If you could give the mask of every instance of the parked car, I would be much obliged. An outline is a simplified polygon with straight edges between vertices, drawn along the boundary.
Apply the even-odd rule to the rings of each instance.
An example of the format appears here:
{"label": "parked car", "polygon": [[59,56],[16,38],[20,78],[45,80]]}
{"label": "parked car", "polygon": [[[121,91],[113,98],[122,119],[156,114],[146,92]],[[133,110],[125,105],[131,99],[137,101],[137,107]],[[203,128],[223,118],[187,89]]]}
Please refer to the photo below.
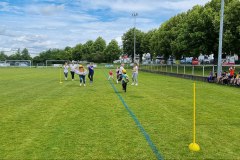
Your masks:
{"label": "parked car", "polygon": [[193,57],[184,57],[186,58],[182,58],[180,61],[181,64],[192,64],[192,61]]}
{"label": "parked car", "polygon": [[198,65],[199,63],[199,62],[197,58],[193,58],[192,61],[192,65]]}

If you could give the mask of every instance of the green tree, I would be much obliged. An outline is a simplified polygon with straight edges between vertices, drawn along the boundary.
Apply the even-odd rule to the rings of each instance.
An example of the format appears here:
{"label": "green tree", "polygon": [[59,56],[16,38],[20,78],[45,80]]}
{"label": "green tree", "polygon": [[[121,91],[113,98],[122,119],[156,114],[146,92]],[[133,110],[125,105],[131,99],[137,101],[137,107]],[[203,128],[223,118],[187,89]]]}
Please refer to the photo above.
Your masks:
{"label": "green tree", "polygon": [[240,1],[238,0],[232,0],[226,5],[225,10],[224,24],[225,30],[223,40],[224,41],[223,46],[224,51],[228,53],[235,53],[240,54],[240,17],[239,19],[240,11]]}
{"label": "green tree", "polygon": [[8,59],[8,56],[3,52],[5,51],[1,51],[0,54],[0,60],[3,61]]}
{"label": "green tree", "polygon": [[83,43],[82,50],[82,54],[83,52],[82,57],[83,60],[92,61],[93,47],[94,41],[90,40],[88,40],[84,45]]}
{"label": "green tree", "polygon": [[90,61],[97,62],[105,62],[104,51],[106,48],[106,42],[102,37],[98,37],[95,41],[93,45],[93,52],[89,58],[88,60]]}
{"label": "green tree", "polygon": [[102,37],[98,37],[94,43],[93,46],[93,52],[95,53],[99,52],[103,52],[105,50],[106,46],[106,42]]}
{"label": "green tree", "polygon": [[67,46],[66,48],[65,46],[64,53],[65,51],[64,56],[67,58],[65,59],[72,60],[73,60],[72,54],[72,50],[73,50],[71,47]]}
{"label": "green tree", "polygon": [[24,48],[21,53],[21,59],[26,60],[31,60],[32,59],[27,48]]}
{"label": "green tree", "polygon": [[[132,62],[134,61],[133,56],[134,58],[134,28],[133,28],[129,30],[122,36],[123,48],[123,54],[125,54],[132,58]],[[136,54],[139,54],[140,56],[141,58],[141,56],[144,52],[143,47],[141,47],[142,37],[143,39],[144,33],[137,29],[135,29],[136,43],[135,45],[136,49]]]}
{"label": "green tree", "polygon": [[77,44],[72,50],[72,59],[75,60],[81,60],[83,56],[83,46],[80,42],[80,44]]}
{"label": "green tree", "polygon": [[114,60],[118,59],[121,53],[121,51],[118,45],[118,42],[116,40],[112,40],[108,45],[105,50],[105,58],[106,62],[112,63]]}
{"label": "green tree", "polygon": [[141,51],[143,51],[139,53],[140,62],[142,62],[142,54],[145,53],[150,53],[152,58],[154,57],[152,56],[156,54],[155,53],[151,48],[151,39],[153,36],[153,34],[157,31],[155,30],[150,30],[150,31],[146,33],[142,33],[141,46]]}

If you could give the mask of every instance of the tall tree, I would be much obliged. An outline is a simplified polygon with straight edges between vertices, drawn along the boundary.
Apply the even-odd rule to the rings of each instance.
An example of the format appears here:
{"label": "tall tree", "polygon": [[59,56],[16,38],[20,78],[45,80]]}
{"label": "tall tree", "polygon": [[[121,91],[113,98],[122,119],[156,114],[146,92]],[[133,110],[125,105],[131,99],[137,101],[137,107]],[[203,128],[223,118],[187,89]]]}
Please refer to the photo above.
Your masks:
{"label": "tall tree", "polygon": [[106,42],[102,37],[98,37],[94,43],[93,46],[93,51],[94,53],[101,52],[101,53],[105,50],[106,46]]}
{"label": "tall tree", "polygon": [[112,63],[114,60],[118,59],[121,53],[121,51],[118,45],[118,42],[116,40],[112,40],[108,45],[105,50],[105,58],[106,62]]}
{"label": "tall tree", "polygon": [[0,54],[0,60],[3,61],[8,59],[8,56],[3,52],[5,51],[1,51]]}
{"label": "tall tree", "polygon": [[143,38],[142,36],[141,43],[141,49],[142,53],[141,51],[139,55],[140,61],[141,63],[142,61],[142,54],[145,53],[150,53],[152,58],[157,54],[151,49],[151,44],[150,46],[151,42],[151,39],[156,30],[150,30],[149,32],[145,33],[142,34]]}
{"label": "tall tree", "polygon": [[[134,58],[134,28],[133,28],[129,30],[122,36],[123,48],[123,54],[127,54],[125,55],[131,56],[132,60],[132,62],[134,61],[133,56]],[[136,50],[136,54],[141,55],[145,52],[144,51],[142,47],[141,49],[141,44],[143,36],[143,32],[139,31],[141,30],[135,29],[136,42],[135,44]]]}
{"label": "tall tree", "polygon": [[21,53],[21,59],[26,60],[31,60],[32,59],[27,48],[24,48]]}
{"label": "tall tree", "polygon": [[81,60],[83,56],[83,46],[80,42],[80,44],[77,44],[72,50],[72,59],[75,60]]}

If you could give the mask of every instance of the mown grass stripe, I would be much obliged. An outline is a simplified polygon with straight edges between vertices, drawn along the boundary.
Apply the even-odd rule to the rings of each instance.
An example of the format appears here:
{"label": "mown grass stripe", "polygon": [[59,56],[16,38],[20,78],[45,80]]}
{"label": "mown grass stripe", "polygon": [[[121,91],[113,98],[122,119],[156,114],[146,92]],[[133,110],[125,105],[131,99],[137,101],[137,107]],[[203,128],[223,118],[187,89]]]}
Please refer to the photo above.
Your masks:
{"label": "mown grass stripe", "polygon": [[[150,137],[141,124],[133,112],[128,106],[114,85],[110,80],[109,82],[117,95],[121,101],[128,112],[135,122],[137,126],[140,130],[142,134],[143,134],[145,138],[155,155],[158,160],[163,160],[163,157],[162,156],[155,145],[152,141]],[[105,76],[107,76],[106,73],[105,74],[104,72]]]}

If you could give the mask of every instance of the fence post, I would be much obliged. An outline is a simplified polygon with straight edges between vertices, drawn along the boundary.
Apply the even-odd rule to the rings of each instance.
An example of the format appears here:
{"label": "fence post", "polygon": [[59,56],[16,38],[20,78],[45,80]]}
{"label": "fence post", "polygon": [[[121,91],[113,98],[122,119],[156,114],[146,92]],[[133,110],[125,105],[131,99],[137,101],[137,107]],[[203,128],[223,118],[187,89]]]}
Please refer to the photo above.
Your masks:
{"label": "fence post", "polygon": [[162,63],[161,65],[161,72],[162,70]]}
{"label": "fence post", "polygon": [[167,63],[166,65],[166,73],[167,71]]}
{"label": "fence post", "polygon": [[172,72],[172,64],[171,66],[171,74]]}
{"label": "fence post", "polygon": [[178,73],[178,64],[177,66],[177,75]]}
{"label": "fence post", "polygon": [[205,74],[204,73],[205,69],[204,71],[204,64],[203,67],[203,78]]}
{"label": "fence post", "polygon": [[214,75],[215,72],[214,67],[214,63],[213,65],[213,69],[212,70]]}
{"label": "fence post", "polygon": [[184,75],[185,73],[185,64],[184,66]]}
{"label": "fence post", "polygon": [[192,64],[192,75],[194,75],[194,66]]}

